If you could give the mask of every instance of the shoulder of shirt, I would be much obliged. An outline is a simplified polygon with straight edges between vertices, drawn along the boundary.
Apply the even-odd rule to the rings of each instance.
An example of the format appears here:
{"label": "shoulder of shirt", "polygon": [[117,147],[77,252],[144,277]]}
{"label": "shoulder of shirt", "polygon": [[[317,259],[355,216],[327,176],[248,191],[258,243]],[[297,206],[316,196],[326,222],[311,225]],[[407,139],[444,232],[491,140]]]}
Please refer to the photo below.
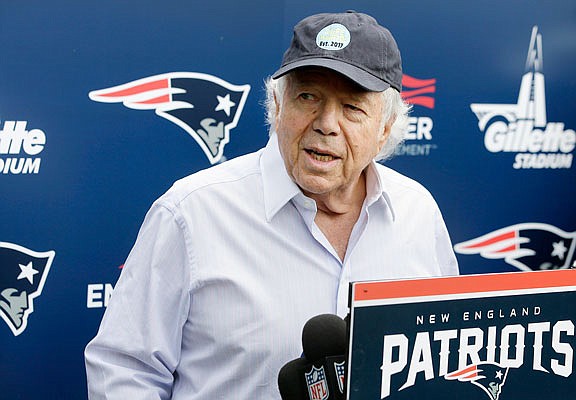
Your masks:
{"label": "shoulder of shirt", "polygon": [[376,168],[384,186],[384,190],[393,195],[395,193],[408,191],[418,196],[426,197],[433,200],[433,197],[429,190],[420,183],[415,180],[404,175],[390,168],[379,163],[376,163]]}
{"label": "shoulder of shirt", "polygon": [[240,181],[252,176],[261,174],[260,163],[259,164],[261,150],[253,153],[243,155],[189,175],[176,181],[167,192],[162,195],[155,203],[164,205],[173,208],[170,206],[177,206],[184,200],[191,195],[197,192],[207,190],[223,184]]}

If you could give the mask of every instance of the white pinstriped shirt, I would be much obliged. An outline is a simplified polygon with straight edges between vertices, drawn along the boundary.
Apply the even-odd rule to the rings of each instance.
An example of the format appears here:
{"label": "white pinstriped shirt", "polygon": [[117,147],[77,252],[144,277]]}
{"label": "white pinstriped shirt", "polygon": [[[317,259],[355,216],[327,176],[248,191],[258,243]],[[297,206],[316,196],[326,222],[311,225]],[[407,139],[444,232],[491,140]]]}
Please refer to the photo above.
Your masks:
{"label": "white pinstriped shirt", "polygon": [[247,400],[280,399],[277,387],[277,373],[283,364],[301,354],[301,328],[310,317],[324,313],[346,314],[349,281],[407,278],[458,274],[458,267],[441,213],[431,195],[419,184],[375,162],[367,171],[367,195],[361,215],[352,232],[344,261],[340,260],[333,248],[314,222],[316,210],[314,201],[304,196],[287,174],[279,152],[276,136],[272,135],[265,149],[227,162],[182,179],[153,204],[147,215],[115,289],[97,335],[87,346],[85,355],[90,399],[164,399],[187,400],[243,399]]}

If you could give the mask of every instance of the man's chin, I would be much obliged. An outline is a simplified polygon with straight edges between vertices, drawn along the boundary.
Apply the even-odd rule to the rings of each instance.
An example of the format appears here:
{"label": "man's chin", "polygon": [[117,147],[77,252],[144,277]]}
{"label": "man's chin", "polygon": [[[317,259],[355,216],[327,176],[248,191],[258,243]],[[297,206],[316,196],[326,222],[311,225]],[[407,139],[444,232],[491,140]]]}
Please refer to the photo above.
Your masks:
{"label": "man's chin", "polygon": [[318,196],[329,195],[331,192],[336,191],[337,187],[336,183],[331,180],[324,177],[312,175],[313,176],[308,175],[304,179],[300,179],[296,181],[298,185],[305,194],[311,197]]}

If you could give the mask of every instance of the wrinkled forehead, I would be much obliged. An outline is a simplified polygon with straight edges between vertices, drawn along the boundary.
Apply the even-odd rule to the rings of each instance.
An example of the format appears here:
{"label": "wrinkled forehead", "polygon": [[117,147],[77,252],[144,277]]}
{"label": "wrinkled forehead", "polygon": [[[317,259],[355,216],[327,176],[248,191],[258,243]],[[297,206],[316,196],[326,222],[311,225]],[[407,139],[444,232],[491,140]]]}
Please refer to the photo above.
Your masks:
{"label": "wrinkled forehead", "polygon": [[328,95],[337,97],[347,102],[351,102],[358,106],[367,107],[366,110],[370,110],[378,113],[382,111],[385,104],[383,92],[369,91],[362,87],[343,75],[339,73],[323,67],[304,67],[295,70],[286,75],[286,87],[279,87],[282,98],[288,94],[293,95],[294,91],[307,90],[313,91],[317,90]]}

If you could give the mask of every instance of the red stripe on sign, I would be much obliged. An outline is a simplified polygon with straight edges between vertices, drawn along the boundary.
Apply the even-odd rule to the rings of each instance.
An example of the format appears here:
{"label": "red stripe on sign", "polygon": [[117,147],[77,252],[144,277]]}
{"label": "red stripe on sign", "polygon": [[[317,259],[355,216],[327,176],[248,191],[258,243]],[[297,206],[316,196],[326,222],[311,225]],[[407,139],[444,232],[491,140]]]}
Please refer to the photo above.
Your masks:
{"label": "red stripe on sign", "polygon": [[408,90],[404,90],[401,94],[402,98],[407,99],[408,99],[415,96],[428,93],[434,93],[436,88],[435,86],[428,86],[430,87],[419,88],[421,89]]}
{"label": "red stripe on sign", "polygon": [[517,290],[560,287],[576,286],[576,269],[564,270],[484,274],[437,278],[391,281],[381,282],[370,282],[356,283],[354,287],[354,301],[361,301],[400,298],[490,292]]}
{"label": "red stripe on sign", "polygon": [[140,101],[135,104],[157,104],[170,102],[170,96],[168,95],[164,95],[155,98],[144,101]]}
{"label": "red stripe on sign", "polygon": [[450,373],[444,376],[448,379],[456,379],[464,375],[469,375],[473,377],[477,376],[477,372],[476,365],[472,365],[462,370],[460,370]]}
{"label": "red stripe on sign", "polygon": [[420,79],[412,77],[408,75],[404,74],[402,78],[402,85],[410,88],[421,87],[430,85],[434,85],[436,83],[436,79],[432,78],[433,79]]}
{"label": "red stripe on sign", "polygon": [[466,246],[467,249],[482,247],[491,245],[492,244],[505,240],[510,239],[512,239],[516,237],[516,231],[510,231],[488,239],[484,241],[470,245]]}
{"label": "red stripe on sign", "polygon": [[518,246],[515,244],[514,244],[507,247],[493,252],[494,254],[498,254],[515,251],[516,250],[518,250]]}
{"label": "red stripe on sign", "polygon": [[160,80],[154,81],[133,86],[120,90],[108,93],[100,94],[100,96],[107,97],[120,97],[133,95],[155,90],[161,89],[165,89],[169,87],[168,79],[162,79]]}

